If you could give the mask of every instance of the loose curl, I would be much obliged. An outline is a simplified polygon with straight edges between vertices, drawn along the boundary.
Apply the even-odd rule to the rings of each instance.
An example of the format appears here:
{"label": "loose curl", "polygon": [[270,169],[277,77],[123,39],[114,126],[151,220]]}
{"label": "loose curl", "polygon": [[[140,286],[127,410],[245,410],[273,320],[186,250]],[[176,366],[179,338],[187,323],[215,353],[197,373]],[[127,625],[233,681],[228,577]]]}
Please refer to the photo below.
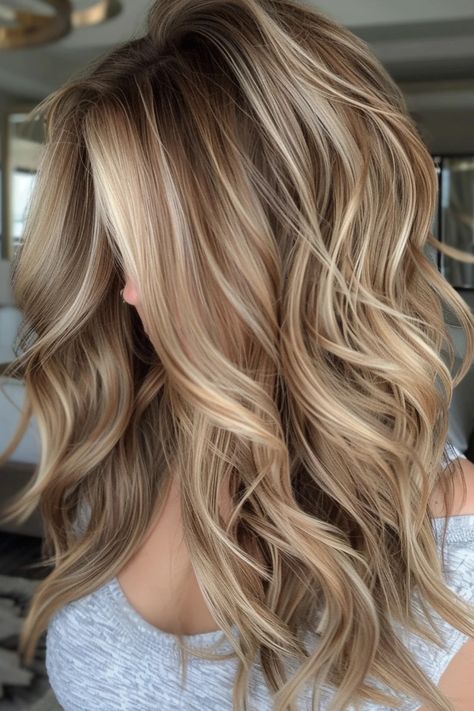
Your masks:
{"label": "loose curl", "polygon": [[[53,612],[108,582],[134,554],[161,510],[173,476],[179,483],[185,540],[202,594],[239,661],[233,695],[234,708],[244,710],[250,667],[258,658],[278,711],[294,708],[303,685],[312,681],[316,709],[323,684],[336,686],[332,711],[366,700],[398,706],[399,700],[383,690],[408,693],[439,711],[453,711],[450,703],[419,667],[396,634],[396,624],[440,645],[440,635],[412,612],[412,594],[463,633],[474,637],[472,610],[445,585],[428,504],[436,486],[452,501],[452,472],[444,451],[452,390],[468,372],[474,353],[472,312],[425,252],[426,245],[472,264],[473,256],[442,244],[430,232],[438,195],[435,165],[408,112],[401,91],[362,40],[320,12],[290,0],[178,0],[151,5],[146,34],[119,45],[43,100],[31,114],[45,119],[46,139],[22,238],[12,264],[12,291],[23,316],[16,359],[6,371],[25,380],[25,402],[18,428],[0,461],[6,462],[35,414],[41,438],[41,457],[32,480],[6,513],[22,523],[38,505],[44,524],[43,557],[52,570],[36,587],[21,634],[19,649],[28,664]],[[454,349],[442,305],[448,304],[466,334],[466,352],[459,373],[453,378]],[[119,298],[127,275],[139,284],[143,322]],[[214,660],[223,656],[185,646],[177,634],[184,663],[188,653]],[[75,524],[84,505],[91,513],[80,536]],[[221,495],[230,494],[231,510],[224,516]],[[288,679],[285,661],[297,660],[296,672]]]}

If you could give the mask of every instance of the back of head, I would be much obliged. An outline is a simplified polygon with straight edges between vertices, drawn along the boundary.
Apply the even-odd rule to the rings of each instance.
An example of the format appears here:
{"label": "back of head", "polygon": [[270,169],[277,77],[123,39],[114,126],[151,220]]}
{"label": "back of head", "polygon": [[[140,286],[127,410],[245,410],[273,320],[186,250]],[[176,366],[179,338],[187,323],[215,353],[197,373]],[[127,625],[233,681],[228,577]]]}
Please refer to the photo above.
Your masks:
{"label": "back of head", "polygon": [[[415,670],[388,621],[390,617],[412,628],[406,604],[414,588],[440,613],[473,635],[472,619],[442,581],[427,503],[439,479],[453,381],[440,354],[448,338],[441,302],[447,301],[468,335],[462,378],[474,354],[473,323],[469,309],[424,252],[427,244],[444,249],[431,233],[438,183],[434,163],[407,110],[401,91],[361,39],[317,10],[290,0],[178,0],[152,4],[146,34],[119,45],[40,103],[36,113],[46,118],[47,140],[13,274],[14,294],[26,320],[22,344],[35,337],[12,368],[25,379],[28,406],[38,419],[43,452],[34,484],[11,511],[27,513],[39,502],[55,569],[36,591],[21,639],[29,653],[54,610],[111,577],[141,542],[173,476],[179,481],[185,536],[196,573],[223,630],[236,621],[245,641],[238,656],[250,663],[258,653],[280,709],[289,708],[304,681],[313,680],[316,690],[329,680],[339,687],[335,711],[357,697],[393,704],[393,699],[362,683],[367,673],[444,711],[448,704],[425,676]],[[140,287],[141,317],[121,303],[120,290],[128,276]],[[81,541],[71,531],[80,505],[87,499],[91,516]],[[317,629],[321,648],[306,657],[299,634]],[[283,660],[293,654],[302,662],[296,677],[283,685]],[[240,668],[235,703],[242,703],[246,673]],[[230,516],[223,517],[220,502],[230,494]]]}

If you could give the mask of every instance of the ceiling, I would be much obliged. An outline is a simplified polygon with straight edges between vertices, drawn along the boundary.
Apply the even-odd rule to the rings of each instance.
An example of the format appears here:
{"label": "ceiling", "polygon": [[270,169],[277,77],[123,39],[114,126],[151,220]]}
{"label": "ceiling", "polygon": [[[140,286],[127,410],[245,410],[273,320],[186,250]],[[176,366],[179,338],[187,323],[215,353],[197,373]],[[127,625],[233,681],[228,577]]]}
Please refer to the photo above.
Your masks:
{"label": "ceiling", "polygon": [[[474,85],[474,0],[405,0],[321,0],[317,2],[306,0],[305,4],[312,5],[339,21],[367,41],[395,79],[409,88],[410,83],[458,80],[461,94]],[[77,70],[118,42],[143,34],[145,17],[152,0],[122,0],[123,12],[103,25],[80,29],[54,43],[28,49],[0,51],[0,91],[27,101],[39,100],[62,83]],[[72,0],[74,5],[81,7],[91,4],[86,0]]]}

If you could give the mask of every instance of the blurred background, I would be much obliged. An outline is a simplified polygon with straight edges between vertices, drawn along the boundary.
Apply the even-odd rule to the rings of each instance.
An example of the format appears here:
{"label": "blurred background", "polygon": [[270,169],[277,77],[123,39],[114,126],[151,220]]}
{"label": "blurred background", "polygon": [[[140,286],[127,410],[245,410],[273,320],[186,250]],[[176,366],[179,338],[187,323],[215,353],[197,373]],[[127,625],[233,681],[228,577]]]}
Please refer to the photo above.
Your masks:
{"label": "blurred background", "polygon": [[[439,199],[433,226],[434,235],[448,244],[472,252],[474,245],[474,0],[355,0],[306,0],[350,29],[368,43],[403,91],[411,113],[432,155],[439,181]],[[0,372],[14,358],[14,342],[21,315],[12,298],[9,280],[10,262],[21,238],[28,201],[34,182],[43,140],[40,124],[27,121],[27,113],[41,100],[83,66],[119,42],[143,34],[145,15],[151,0],[100,1],[88,0],[0,0]],[[20,668],[15,652],[15,643],[24,606],[42,571],[28,571],[28,564],[38,559],[42,533],[41,521],[37,511],[25,524],[0,526],[0,709],[46,711],[59,708],[46,683],[41,647],[35,671]],[[474,378],[472,369],[454,393],[450,411],[449,438],[459,452],[474,460]],[[7,464],[0,468],[0,506],[26,484],[39,458],[39,438],[34,420]],[[0,451],[13,434],[25,392],[21,380],[5,379],[0,394]],[[430,254],[437,267],[473,309],[474,267],[435,253]],[[465,346],[460,328],[447,317],[458,354],[457,368]]]}

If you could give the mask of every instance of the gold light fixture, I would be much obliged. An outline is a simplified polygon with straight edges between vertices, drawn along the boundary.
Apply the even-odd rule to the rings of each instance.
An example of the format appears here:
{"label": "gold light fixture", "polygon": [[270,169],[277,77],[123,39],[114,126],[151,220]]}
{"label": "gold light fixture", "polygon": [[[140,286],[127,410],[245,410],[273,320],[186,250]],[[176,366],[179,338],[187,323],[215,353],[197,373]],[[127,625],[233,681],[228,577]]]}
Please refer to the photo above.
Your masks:
{"label": "gold light fixture", "polygon": [[92,26],[102,23],[115,16],[122,10],[120,0],[97,0],[87,7],[75,9],[70,0],[38,0],[48,6],[53,11],[48,14],[42,14],[36,11],[22,9],[5,3],[0,0],[0,50],[7,49],[27,48],[53,42],[65,36],[75,29]]}

